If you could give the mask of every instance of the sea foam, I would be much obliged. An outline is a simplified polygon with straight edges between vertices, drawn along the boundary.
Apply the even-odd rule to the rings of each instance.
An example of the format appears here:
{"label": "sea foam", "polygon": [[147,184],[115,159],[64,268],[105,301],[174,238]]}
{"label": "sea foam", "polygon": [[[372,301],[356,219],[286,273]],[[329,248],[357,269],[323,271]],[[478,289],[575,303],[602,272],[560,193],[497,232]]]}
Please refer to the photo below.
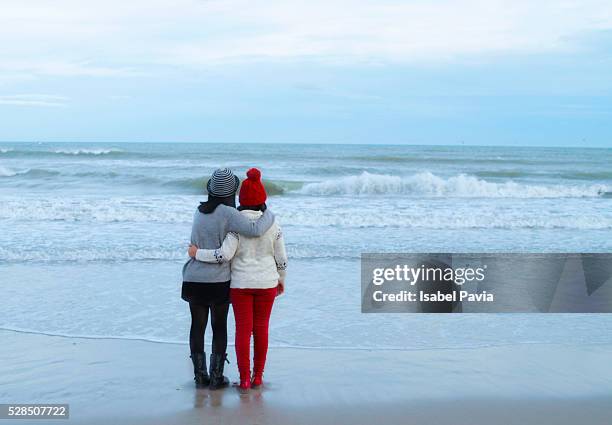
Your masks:
{"label": "sea foam", "polygon": [[[286,197],[272,201],[270,205],[282,224],[295,228],[320,228],[325,227],[341,229],[390,228],[425,229],[565,229],[602,230],[612,229],[612,215],[600,213],[590,208],[565,207],[570,213],[560,214],[556,207],[547,206],[543,200],[534,200],[532,205],[523,205],[519,211],[509,209],[505,205],[500,208],[483,201],[477,204],[472,201],[459,203],[452,208],[433,207],[426,201],[414,201],[402,200],[386,203],[387,207],[364,210],[364,203],[353,204],[329,199],[312,200],[308,209],[295,207],[304,201]],[[198,197],[167,196],[162,198],[137,198],[79,199],[40,197],[36,199],[6,199],[0,206],[0,220],[28,221],[38,223],[51,222],[116,223],[140,223],[142,229],[157,223],[184,225],[186,229],[190,226]]]}

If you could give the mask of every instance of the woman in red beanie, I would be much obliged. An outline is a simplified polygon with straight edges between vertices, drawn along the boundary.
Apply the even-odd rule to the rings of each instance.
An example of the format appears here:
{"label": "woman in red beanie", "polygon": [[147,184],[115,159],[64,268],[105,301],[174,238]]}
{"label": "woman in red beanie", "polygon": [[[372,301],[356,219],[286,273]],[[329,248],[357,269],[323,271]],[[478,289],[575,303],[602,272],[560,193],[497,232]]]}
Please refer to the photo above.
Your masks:
{"label": "woman in red beanie", "polygon": [[[190,246],[189,255],[200,261],[214,263],[222,263],[232,260],[231,273],[230,296],[235,316],[236,326],[235,348],[240,376],[240,391],[244,392],[262,385],[262,381],[268,346],[268,333],[269,321],[275,297],[284,292],[284,287],[287,259],[282,232],[276,220],[271,227],[261,237],[247,237],[233,233],[228,233],[221,247],[215,250],[199,249]],[[251,168],[247,173],[247,179],[242,182],[239,195],[241,213],[251,220],[257,220],[265,212],[267,195],[261,180],[261,173],[257,168]],[[250,359],[250,343],[252,334],[254,341],[253,375],[251,380]]]}

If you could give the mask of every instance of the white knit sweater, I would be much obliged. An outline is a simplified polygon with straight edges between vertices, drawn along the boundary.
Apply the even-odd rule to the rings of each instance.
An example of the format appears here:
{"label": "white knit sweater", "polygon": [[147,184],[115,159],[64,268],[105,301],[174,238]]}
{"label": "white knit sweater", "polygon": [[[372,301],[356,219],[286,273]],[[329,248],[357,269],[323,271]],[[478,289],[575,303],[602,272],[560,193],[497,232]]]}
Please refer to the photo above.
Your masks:
{"label": "white knit sweater", "polygon": [[[248,237],[232,233],[227,234],[221,247],[217,249],[198,249],[195,258],[199,261],[213,263],[231,262],[231,288],[245,288],[266,289],[276,287],[279,281],[284,283],[287,263],[287,258],[284,241],[281,229],[276,220],[271,227],[260,237]],[[262,215],[262,211],[244,210],[240,212],[252,220],[256,220]]]}

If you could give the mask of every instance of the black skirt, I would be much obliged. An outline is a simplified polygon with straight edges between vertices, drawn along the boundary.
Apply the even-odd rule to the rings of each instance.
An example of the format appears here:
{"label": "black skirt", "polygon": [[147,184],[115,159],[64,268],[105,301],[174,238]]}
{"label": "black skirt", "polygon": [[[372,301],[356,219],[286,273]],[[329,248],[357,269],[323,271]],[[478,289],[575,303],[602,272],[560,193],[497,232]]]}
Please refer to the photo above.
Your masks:
{"label": "black skirt", "polygon": [[181,297],[184,300],[190,303],[202,305],[209,305],[226,304],[230,302],[230,281],[225,282],[204,283],[198,282],[183,282],[182,286]]}

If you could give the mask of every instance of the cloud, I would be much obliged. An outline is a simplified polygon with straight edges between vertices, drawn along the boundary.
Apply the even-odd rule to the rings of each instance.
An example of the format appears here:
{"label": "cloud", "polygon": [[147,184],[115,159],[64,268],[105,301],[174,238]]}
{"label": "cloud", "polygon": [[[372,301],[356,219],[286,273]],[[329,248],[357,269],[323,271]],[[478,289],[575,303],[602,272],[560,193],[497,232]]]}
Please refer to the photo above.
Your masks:
{"label": "cloud", "polygon": [[2,69],[44,75],[115,77],[133,76],[156,67],[194,67],[262,61],[314,61],[331,64],[342,63],[446,63],[466,58],[478,58],[489,54],[522,53],[534,54],[553,51],[572,51],[581,47],[581,39],[585,34],[612,29],[612,2],[596,0],[529,1],[525,0],[443,0],[434,2],[386,0],[264,0],[177,0],[172,2],[157,0],[86,2],[79,0],[31,0],[26,3],[20,0],[5,0],[0,18],[0,54],[4,59]]}
{"label": "cloud", "polygon": [[351,1],[293,2],[285,0],[281,2],[267,2],[265,6],[258,2],[236,4],[231,19],[241,27],[253,28],[251,32],[230,34],[204,41],[190,41],[173,46],[176,59],[204,64],[218,60],[308,58],[329,61],[381,61],[404,62],[449,60],[459,56],[503,52],[542,52],[576,47],[576,37],[587,31],[612,28],[612,5],[596,1],[536,2],[491,0],[483,1],[466,0],[439,2],[405,2],[389,1],[363,2]]}
{"label": "cloud", "polygon": [[15,95],[8,95],[4,96],[0,95],[0,105],[35,107],[64,107],[68,105],[68,98],[61,96],[38,94],[17,94]]}
{"label": "cloud", "polygon": [[145,74],[144,71],[140,71],[123,66],[101,66],[88,61],[75,62],[68,60],[44,60],[32,58],[17,60],[7,60],[0,63],[0,71],[2,71],[14,74],[20,72],[26,75],[40,75],[53,76],[76,77],[80,76],[89,77],[124,77],[141,76]]}

